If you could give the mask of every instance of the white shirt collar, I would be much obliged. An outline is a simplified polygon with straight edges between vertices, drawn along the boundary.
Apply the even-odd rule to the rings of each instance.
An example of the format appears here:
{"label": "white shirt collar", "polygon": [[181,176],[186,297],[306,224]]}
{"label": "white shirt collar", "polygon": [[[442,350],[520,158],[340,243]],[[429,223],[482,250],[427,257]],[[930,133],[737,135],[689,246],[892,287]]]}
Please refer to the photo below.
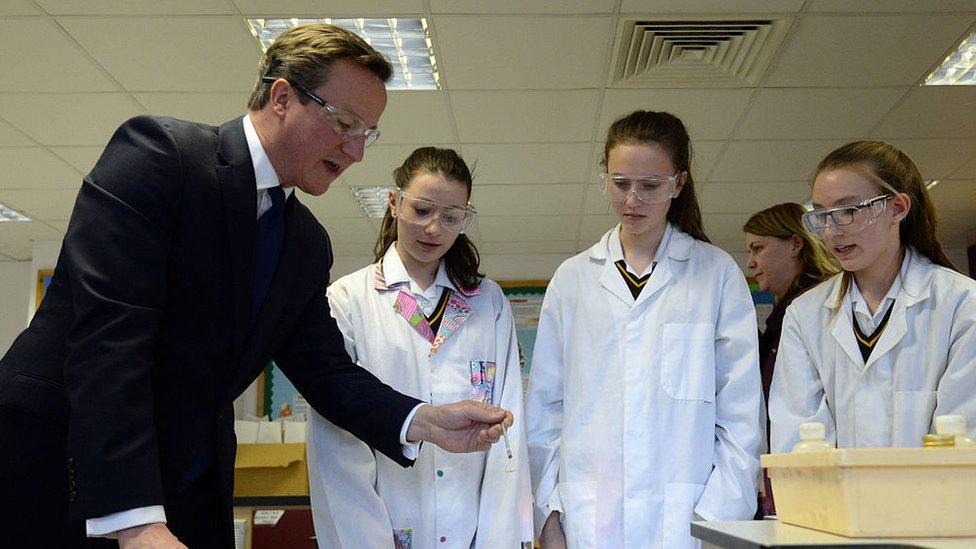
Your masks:
{"label": "white shirt collar", "polygon": [[395,243],[390,245],[382,261],[383,277],[388,287],[401,283],[409,283],[411,292],[416,296],[424,298],[431,301],[435,301],[440,298],[441,288],[449,288],[456,292],[456,288],[447,274],[443,260],[440,261],[434,282],[425,290],[420,289],[419,285],[411,279],[395,247]]}
{"label": "white shirt collar", "polygon": [[[255,175],[256,185],[257,190],[264,190],[281,185],[280,184],[278,177],[260,140],[249,114],[243,117],[243,127]],[[285,187],[284,189],[286,200],[293,192],[295,187]],[[263,194],[259,194],[259,205]]]}
{"label": "white shirt collar", "polygon": [[608,248],[608,257],[613,264],[620,260],[624,260],[628,271],[640,277],[650,273],[656,264],[660,262],[665,255],[672,231],[671,223],[668,223],[658,247],[655,256],[652,261],[645,269],[645,273],[635,273],[631,266],[625,260],[620,239],[620,232],[621,228],[619,224],[610,234],[607,242]]}
{"label": "white shirt collar", "polygon": [[906,253],[898,274],[873,315],[870,312],[865,299],[859,289],[852,275],[850,287],[848,291],[848,299],[852,305],[852,311],[862,331],[868,333],[873,332],[888,310],[891,304],[902,290],[902,280],[908,265],[908,254]]}

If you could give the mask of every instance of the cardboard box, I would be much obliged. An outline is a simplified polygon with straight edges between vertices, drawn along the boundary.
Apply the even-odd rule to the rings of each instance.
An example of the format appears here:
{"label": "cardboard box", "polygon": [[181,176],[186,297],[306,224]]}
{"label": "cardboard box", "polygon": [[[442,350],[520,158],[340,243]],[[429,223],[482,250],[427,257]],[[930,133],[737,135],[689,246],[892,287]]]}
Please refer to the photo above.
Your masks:
{"label": "cardboard box", "polygon": [[761,456],[762,465],[767,468],[775,497],[778,519],[782,522],[851,537],[917,537],[976,536],[976,448],[854,448]]}
{"label": "cardboard box", "polygon": [[238,444],[235,468],[235,496],[296,496],[309,494],[309,486],[306,462],[306,445],[302,443],[283,443],[279,444]]}

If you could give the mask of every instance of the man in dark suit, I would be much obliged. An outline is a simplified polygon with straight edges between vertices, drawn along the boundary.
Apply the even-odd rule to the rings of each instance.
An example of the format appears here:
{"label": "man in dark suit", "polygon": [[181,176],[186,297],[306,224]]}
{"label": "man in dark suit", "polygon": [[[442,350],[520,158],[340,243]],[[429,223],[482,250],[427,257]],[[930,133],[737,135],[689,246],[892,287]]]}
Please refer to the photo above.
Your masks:
{"label": "man in dark suit", "polygon": [[296,187],[317,197],[351,164],[361,160],[387,102],[384,83],[392,73],[389,63],[357,36],[329,25],[313,25],[286,32],[264,55],[247,116],[216,127],[164,118],[138,117],[121,125],[81,187],[49,290],[37,314],[0,363],[0,508],[6,520],[0,536],[8,547],[86,546],[99,536],[117,537],[122,547],[233,547],[231,504],[235,447],[232,402],[273,358],[313,406],[327,418],[406,466],[416,454],[416,441],[428,440],[454,451],[483,450],[497,440],[512,414],[471,401],[437,408],[399,394],[350,361],[324,295],[333,258],[327,233],[292,191]]}

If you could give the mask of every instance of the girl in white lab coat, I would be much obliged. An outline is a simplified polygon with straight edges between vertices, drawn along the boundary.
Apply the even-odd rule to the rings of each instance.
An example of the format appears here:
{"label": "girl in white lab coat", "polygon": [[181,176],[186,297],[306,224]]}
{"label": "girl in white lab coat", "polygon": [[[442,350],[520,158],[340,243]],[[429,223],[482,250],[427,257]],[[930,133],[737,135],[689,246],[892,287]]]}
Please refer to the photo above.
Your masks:
{"label": "girl in white lab coat", "polygon": [[788,452],[797,441],[800,422],[824,422],[828,441],[840,447],[893,447],[920,446],[936,415],[961,414],[968,420],[970,437],[976,434],[976,281],[957,273],[938,241],[935,211],[919,170],[908,156],[888,143],[861,140],[832,151],[818,166],[813,186],[814,210],[805,214],[804,221],[809,230],[822,237],[844,272],[798,297],[786,312],[770,397],[771,445],[773,452]]}
{"label": "girl in white lab coat", "polygon": [[698,546],[690,534],[690,521],[749,519],[755,513],[760,453],[764,444],[761,385],[758,364],[756,314],[744,276],[730,256],[707,241],[690,171],[690,141],[682,121],[667,113],[638,111],[612,123],[602,156],[604,194],[619,222],[588,250],[564,262],[552,277],[543,303],[531,367],[526,412],[530,460],[543,547],[660,547],[669,549]]}
{"label": "girl in white lab coat", "polygon": [[454,150],[426,147],[415,150],[394,173],[396,188],[389,191],[389,207],[374,251],[377,262],[336,281],[328,290],[329,303],[351,358],[397,390],[435,405],[467,399],[489,402],[512,411],[516,421],[506,432],[514,458],[508,458],[505,444],[497,443],[487,453],[451,454],[431,444],[421,446],[414,467],[403,468],[313,412],[309,432],[309,474],[314,524],[320,548],[515,548],[532,537],[531,500],[522,411],[522,387],[515,327],[511,309],[499,286],[479,273],[479,256],[473,243],[463,234],[476,213],[468,203],[473,179],[463,160]]}

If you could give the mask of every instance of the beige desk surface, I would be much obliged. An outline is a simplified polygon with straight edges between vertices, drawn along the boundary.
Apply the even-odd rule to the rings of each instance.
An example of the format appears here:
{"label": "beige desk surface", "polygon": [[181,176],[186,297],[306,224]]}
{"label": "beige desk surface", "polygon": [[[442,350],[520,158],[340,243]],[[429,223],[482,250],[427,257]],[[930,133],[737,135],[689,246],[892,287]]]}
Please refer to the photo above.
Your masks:
{"label": "beige desk surface", "polygon": [[850,547],[855,546],[899,548],[906,547],[915,547],[931,549],[969,549],[976,548],[976,538],[850,538],[786,524],[773,520],[758,521],[712,522],[691,522],[691,533],[693,537],[700,539],[707,545],[728,549],[740,549],[823,546],[830,547]]}

